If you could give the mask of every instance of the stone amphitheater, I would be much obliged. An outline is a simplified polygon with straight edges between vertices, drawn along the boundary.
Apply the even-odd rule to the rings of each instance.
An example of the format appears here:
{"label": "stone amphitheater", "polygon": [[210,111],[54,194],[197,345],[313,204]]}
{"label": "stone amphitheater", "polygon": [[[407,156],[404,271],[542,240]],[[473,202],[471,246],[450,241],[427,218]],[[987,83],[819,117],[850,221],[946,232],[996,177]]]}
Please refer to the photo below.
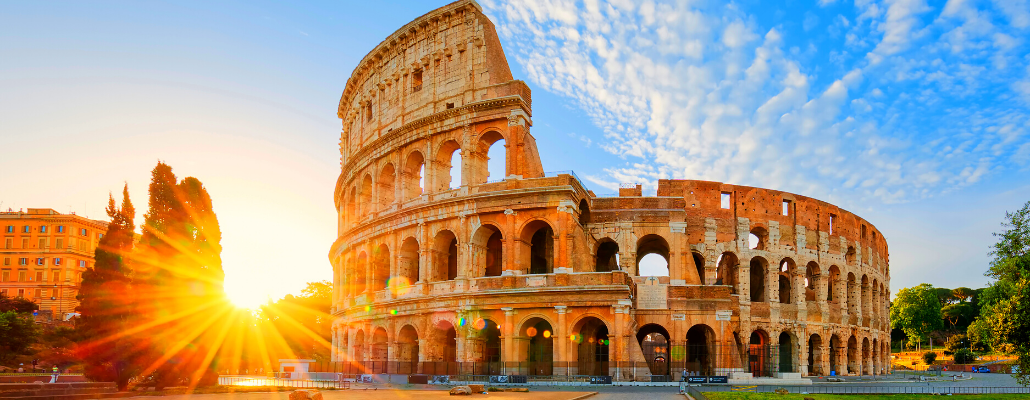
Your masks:
{"label": "stone amphitheater", "polygon": [[[338,236],[328,255],[334,269],[332,360],[377,373],[556,376],[610,376],[617,380],[677,380],[681,375],[797,378],[814,375],[867,375],[884,373],[889,365],[889,275],[887,242],[874,226],[856,215],[826,202],[782,191],[697,180],[658,180],[656,196],[644,196],[640,185],[624,185],[617,195],[596,196],[570,171],[545,173],[532,134],[531,90],[525,82],[513,78],[494,26],[475,1],[461,0],[432,11],[399,28],[364,57],[349,77],[339,105],[341,170],[333,195],[338,212]],[[659,255],[666,268],[642,277],[640,263],[648,255]],[[504,176],[488,175],[488,154],[503,162]]]}

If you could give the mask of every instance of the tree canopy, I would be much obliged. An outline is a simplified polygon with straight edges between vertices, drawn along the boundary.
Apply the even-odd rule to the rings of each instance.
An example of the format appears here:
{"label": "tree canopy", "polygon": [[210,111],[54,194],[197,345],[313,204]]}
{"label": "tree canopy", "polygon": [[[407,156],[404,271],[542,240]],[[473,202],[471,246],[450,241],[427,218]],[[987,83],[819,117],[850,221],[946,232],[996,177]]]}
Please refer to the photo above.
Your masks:
{"label": "tree canopy", "polygon": [[891,326],[903,330],[909,337],[922,341],[929,337],[930,332],[943,328],[941,305],[936,289],[931,285],[924,283],[915,287],[901,289],[897,295],[890,309]]}

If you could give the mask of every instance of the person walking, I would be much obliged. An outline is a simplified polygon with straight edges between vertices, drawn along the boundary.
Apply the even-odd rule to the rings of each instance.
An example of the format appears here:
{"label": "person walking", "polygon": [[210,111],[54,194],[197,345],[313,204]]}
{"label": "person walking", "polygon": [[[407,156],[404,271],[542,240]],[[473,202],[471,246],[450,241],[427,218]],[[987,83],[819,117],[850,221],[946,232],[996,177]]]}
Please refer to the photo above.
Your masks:
{"label": "person walking", "polygon": [[49,383],[57,383],[58,378],[60,373],[58,366],[54,365],[52,368],[52,375],[51,379]]}

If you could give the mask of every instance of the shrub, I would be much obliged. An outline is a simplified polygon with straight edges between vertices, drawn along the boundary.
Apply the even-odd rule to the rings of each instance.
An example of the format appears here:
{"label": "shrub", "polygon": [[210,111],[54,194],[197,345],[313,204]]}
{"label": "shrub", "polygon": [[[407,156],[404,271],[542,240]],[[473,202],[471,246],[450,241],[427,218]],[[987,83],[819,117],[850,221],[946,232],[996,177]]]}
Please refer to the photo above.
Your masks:
{"label": "shrub", "polygon": [[967,349],[957,349],[954,353],[954,362],[957,364],[969,364],[975,362],[975,354],[971,351]]}
{"label": "shrub", "polygon": [[970,346],[970,342],[966,334],[957,334],[951,336],[947,341],[945,345],[946,349],[950,352],[955,352],[960,349],[968,349]]}
{"label": "shrub", "polygon": [[925,364],[929,365],[933,364],[937,357],[937,356],[936,352],[928,351],[922,355],[922,359]]}

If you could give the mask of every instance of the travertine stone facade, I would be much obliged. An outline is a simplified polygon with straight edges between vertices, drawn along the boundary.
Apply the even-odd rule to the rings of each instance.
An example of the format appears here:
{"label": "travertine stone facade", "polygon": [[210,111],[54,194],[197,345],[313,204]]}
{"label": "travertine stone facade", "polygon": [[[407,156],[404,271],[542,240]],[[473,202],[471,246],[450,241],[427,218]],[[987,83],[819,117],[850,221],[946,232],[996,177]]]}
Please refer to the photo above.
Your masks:
{"label": "travertine stone facade", "polygon": [[[660,180],[656,197],[644,197],[639,186],[622,188],[617,197],[596,197],[571,173],[544,173],[532,134],[531,92],[525,83],[513,79],[493,25],[474,1],[461,0],[421,16],[392,34],[364,58],[350,77],[340,103],[342,170],[335,188],[339,235],[328,254],[334,268],[333,357],[336,361],[455,362],[507,362],[482,373],[612,375],[627,378],[620,365],[643,362],[652,375],[745,373],[860,374],[883,373],[889,358],[888,294],[889,273],[886,241],[870,223],[829,203],[780,191],[693,180]],[[637,272],[641,257],[657,253],[668,262],[669,276],[641,277]],[[505,177],[487,176],[488,149],[504,140]],[[451,176],[460,170],[460,185],[451,186]],[[461,164],[451,166],[456,151]]]}

